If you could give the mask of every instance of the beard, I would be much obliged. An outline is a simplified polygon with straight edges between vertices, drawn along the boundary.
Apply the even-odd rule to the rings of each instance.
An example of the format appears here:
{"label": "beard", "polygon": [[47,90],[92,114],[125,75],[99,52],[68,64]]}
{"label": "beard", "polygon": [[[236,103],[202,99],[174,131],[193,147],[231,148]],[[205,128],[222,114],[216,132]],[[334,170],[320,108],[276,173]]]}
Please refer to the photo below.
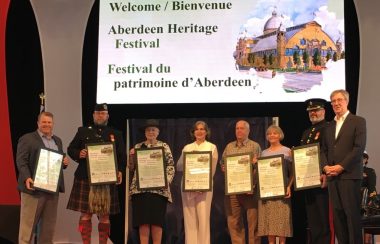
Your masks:
{"label": "beard", "polygon": [[108,124],[108,120],[102,121],[95,121],[94,119],[94,124],[98,126],[106,126]]}
{"label": "beard", "polygon": [[310,120],[312,124],[315,124],[323,120],[325,118],[321,117],[310,117]]}

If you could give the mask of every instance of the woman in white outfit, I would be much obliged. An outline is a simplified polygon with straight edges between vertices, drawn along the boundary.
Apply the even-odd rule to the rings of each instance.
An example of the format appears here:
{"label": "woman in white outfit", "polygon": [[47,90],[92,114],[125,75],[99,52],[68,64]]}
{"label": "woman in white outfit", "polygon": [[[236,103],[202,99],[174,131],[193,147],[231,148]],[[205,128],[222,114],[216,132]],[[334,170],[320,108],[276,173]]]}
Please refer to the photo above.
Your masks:
{"label": "woman in white outfit", "polygon": [[[185,244],[210,244],[210,215],[213,192],[211,186],[211,191],[205,192],[182,192],[182,199],[184,220],[185,236]],[[204,151],[208,151],[212,152],[212,179],[215,172],[218,159],[218,154],[216,146],[205,139],[210,136],[210,131],[207,124],[203,121],[196,121],[190,133],[195,140],[194,142],[185,146],[182,151],[182,154],[177,164],[177,169],[181,171],[183,170],[183,152]]]}

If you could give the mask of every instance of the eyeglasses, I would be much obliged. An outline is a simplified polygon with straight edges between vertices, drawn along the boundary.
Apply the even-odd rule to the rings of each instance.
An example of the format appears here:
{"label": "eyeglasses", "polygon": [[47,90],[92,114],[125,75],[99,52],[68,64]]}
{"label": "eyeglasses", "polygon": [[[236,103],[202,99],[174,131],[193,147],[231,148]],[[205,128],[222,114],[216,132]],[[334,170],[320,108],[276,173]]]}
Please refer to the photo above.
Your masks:
{"label": "eyeglasses", "polygon": [[343,98],[336,98],[338,99],[331,100],[331,104],[340,103],[346,99]]}

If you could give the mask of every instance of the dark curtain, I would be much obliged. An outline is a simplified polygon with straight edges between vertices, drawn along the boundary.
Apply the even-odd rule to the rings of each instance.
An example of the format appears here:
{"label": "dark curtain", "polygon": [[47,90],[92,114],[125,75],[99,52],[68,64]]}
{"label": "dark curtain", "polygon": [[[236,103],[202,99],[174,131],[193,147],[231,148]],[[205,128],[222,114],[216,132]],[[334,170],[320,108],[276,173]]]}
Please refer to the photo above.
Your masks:
{"label": "dark curtain", "polygon": [[[272,117],[251,117],[249,118],[195,118],[163,119],[159,120],[161,129],[158,139],[169,144],[174,158],[175,163],[177,163],[183,148],[186,144],[193,142],[190,135],[190,131],[194,123],[199,120],[205,121],[208,125],[211,131],[211,136],[209,140],[217,146],[220,161],[224,148],[228,143],[235,140],[235,125],[238,120],[243,119],[250,123],[250,133],[249,138],[259,143],[262,148],[266,148],[265,132],[267,127],[272,123]],[[176,172],[174,179],[171,185],[171,189],[173,200],[173,204],[168,204],[162,244],[163,243],[184,243],[184,236],[183,217],[181,195],[181,186],[182,172]],[[213,192],[214,190],[211,212],[211,242],[220,244],[230,243],[224,207],[224,175],[218,166],[214,177]],[[131,147],[137,143],[145,140],[144,132],[139,129],[145,123],[145,119],[130,119],[130,143]],[[130,231],[128,243],[138,243],[138,229],[130,229]]]}

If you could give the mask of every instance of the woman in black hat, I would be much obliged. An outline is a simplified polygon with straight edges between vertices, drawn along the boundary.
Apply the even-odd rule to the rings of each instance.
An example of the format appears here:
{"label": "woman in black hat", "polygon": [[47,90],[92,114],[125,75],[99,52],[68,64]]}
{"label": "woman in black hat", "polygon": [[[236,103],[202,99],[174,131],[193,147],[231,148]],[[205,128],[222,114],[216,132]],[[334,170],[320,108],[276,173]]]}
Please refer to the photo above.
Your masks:
{"label": "woman in black hat", "polygon": [[[144,244],[149,242],[150,231],[152,234],[153,244],[160,244],[162,237],[162,227],[164,222],[166,211],[167,202],[172,202],[172,199],[169,185],[173,180],[175,171],[173,157],[169,145],[164,142],[157,140],[160,131],[159,122],[153,119],[148,119],[141,129],[144,130],[145,134],[146,140],[135,145],[130,151],[130,171],[134,171],[130,189],[130,195],[132,199],[132,220],[133,226],[139,228],[140,243]],[[137,184],[135,149],[155,148],[161,146],[164,150],[164,163],[166,167],[165,170],[168,184],[167,187],[156,189],[138,189]]]}

